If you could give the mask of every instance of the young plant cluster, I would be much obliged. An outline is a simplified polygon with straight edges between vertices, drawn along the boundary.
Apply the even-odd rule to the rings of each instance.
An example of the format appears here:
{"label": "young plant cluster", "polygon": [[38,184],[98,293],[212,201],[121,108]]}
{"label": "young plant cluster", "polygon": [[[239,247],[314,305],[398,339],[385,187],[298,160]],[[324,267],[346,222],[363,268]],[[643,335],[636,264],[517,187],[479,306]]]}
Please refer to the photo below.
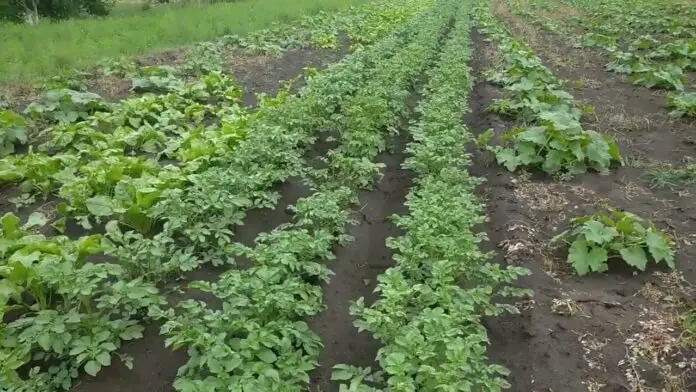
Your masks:
{"label": "young plant cluster", "polygon": [[4,320],[0,327],[0,383],[3,389],[22,392],[68,390],[80,371],[95,376],[103,366],[110,366],[112,355],[119,355],[126,366],[132,366],[132,359],[118,352],[122,342],[142,337],[142,317],[162,305],[164,301],[153,284],[131,276],[118,264],[94,262],[93,257],[108,251],[111,245],[98,234],[72,240],[64,236],[46,237],[35,232],[47,222],[43,215],[34,212],[23,226],[19,218],[8,212],[0,220],[0,317]]}
{"label": "young plant cluster", "polygon": [[17,146],[26,144],[28,140],[28,133],[30,125],[29,121],[14,111],[8,110],[0,110],[0,158],[10,154],[14,153]]}
{"label": "young plant cluster", "polygon": [[37,151],[30,149],[28,153],[9,156],[0,161],[0,184],[18,183],[24,200],[32,201],[37,196],[46,198],[57,193],[65,202],[58,208],[63,217],[75,217],[87,229],[96,223],[115,216],[123,223],[144,233],[149,231],[153,222],[145,213],[161,196],[166,189],[180,187],[186,180],[186,176],[199,171],[232,152],[238,143],[245,138],[246,123],[250,115],[239,106],[241,91],[232,78],[214,71],[195,82],[163,95],[148,94],[113,104],[106,103],[95,94],[64,90],[49,92],[41,102],[29,106],[27,112],[38,121],[51,121],[55,124],[45,130]]}
{"label": "young plant cluster", "polygon": [[696,9],[686,4],[681,4],[666,0],[660,1],[640,1],[633,3],[631,7],[626,7],[624,2],[615,0],[605,1],[588,0],[577,3],[588,12],[588,17],[576,18],[576,24],[586,32],[577,43],[578,46],[601,48],[610,54],[611,59],[607,66],[608,70],[628,75],[633,83],[650,88],[656,88],[676,91],[668,97],[668,106],[674,108],[672,115],[676,117],[687,116],[691,117],[696,116],[696,103],[693,98],[694,93],[685,91],[686,73],[696,71]]}
{"label": "young plant cluster", "polygon": [[482,7],[474,14],[480,30],[490,41],[497,43],[502,57],[499,67],[488,75],[490,81],[503,87],[509,93],[506,98],[496,100],[490,105],[489,110],[519,119],[526,126],[515,128],[505,134],[503,140],[512,143],[511,147],[496,146],[492,148],[500,164],[513,171],[520,167],[537,167],[550,174],[564,174],[573,175],[583,173],[590,169],[603,173],[608,171],[613,164],[622,164],[622,159],[615,141],[608,136],[583,128],[581,122],[581,111],[573,106],[572,96],[564,90],[561,82],[541,61],[527,45],[511,36],[500,22],[493,17],[488,9]]}
{"label": "young plant cluster", "polygon": [[462,117],[467,109],[467,94],[471,87],[469,68],[465,65],[469,59],[469,16],[472,6],[471,2],[460,3],[453,28],[437,66],[428,72],[429,81],[418,109],[422,119],[408,130],[414,138],[407,148],[410,156],[402,167],[417,173],[416,184],[407,197],[410,215],[395,217],[396,224],[406,232],[403,236],[389,239],[388,245],[398,253],[393,257],[397,264],[380,276],[377,288],[382,297],[369,307],[362,298],[351,306],[356,326],[362,331],[369,331],[383,343],[376,357],[382,372],[340,364],[334,369],[333,378],[342,382],[340,391],[351,392],[401,391],[500,391],[508,385],[504,378],[506,371],[503,367],[486,363],[487,334],[481,318],[515,311],[514,307],[495,303],[494,297],[523,294],[509,286],[516,277],[527,272],[520,268],[507,268],[488,262],[488,256],[477,247],[484,237],[472,231],[473,227],[486,219],[472,189],[480,182],[468,174],[469,157],[464,151],[465,144],[472,138],[462,123]]}
{"label": "young plant cluster", "polygon": [[653,223],[628,212],[612,209],[608,209],[589,216],[576,218],[571,221],[570,229],[555,237],[552,242],[563,240],[570,244],[567,260],[580,276],[592,272],[604,272],[608,270],[608,262],[611,257],[618,257],[629,265],[642,271],[646,270],[649,260],[658,263],[663,262],[671,268],[675,268],[674,259],[675,254],[673,241],[664,233],[660,232]]}
{"label": "young plant cluster", "polygon": [[[365,52],[360,52],[311,80],[297,98],[289,97],[286,103],[275,107],[280,126],[258,136],[265,138],[289,138],[306,144],[323,129],[330,129],[338,140],[338,146],[328,152],[319,168],[302,164],[299,150],[293,147],[269,146],[268,150],[249,150],[249,157],[255,157],[259,164],[271,161],[276,168],[269,166],[250,169],[232,163],[227,171],[239,171],[238,175],[269,175],[271,171],[293,166],[315,193],[299,200],[289,210],[295,213],[293,221],[257,237],[252,247],[232,242],[221,247],[211,244],[221,261],[232,263],[235,257],[244,256],[252,265],[243,269],[232,267],[213,282],[193,282],[190,287],[210,293],[222,302],[222,309],[214,309],[201,301],[187,300],[160,315],[165,321],[162,331],[171,347],[187,349],[190,359],[180,370],[174,386],[179,391],[228,391],[232,385],[241,390],[285,391],[306,389],[310,372],[316,365],[321,345],[318,338],[307,326],[303,319],[322,311],[321,283],[327,281],[331,273],[325,263],[334,257],[330,249],[336,244],[344,244],[351,239],[345,232],[352,222],[350,209],[357,201],[357,190],[370,186],[379,176],[382,165],[373,162],[378,153],[385,150],[387,131],[397,125],[406,108],[406,96],[432,59],[449,18],[443,11],[454,8],[455,1],[443,0],[416,20]],[[184,211],[197,210],[200,196],[193,187],[181,197],[188,205],[179,207]],[[223,202],[218,214],[229,209]],[[238,183],[229,183],[227,187],[234,188]]]}

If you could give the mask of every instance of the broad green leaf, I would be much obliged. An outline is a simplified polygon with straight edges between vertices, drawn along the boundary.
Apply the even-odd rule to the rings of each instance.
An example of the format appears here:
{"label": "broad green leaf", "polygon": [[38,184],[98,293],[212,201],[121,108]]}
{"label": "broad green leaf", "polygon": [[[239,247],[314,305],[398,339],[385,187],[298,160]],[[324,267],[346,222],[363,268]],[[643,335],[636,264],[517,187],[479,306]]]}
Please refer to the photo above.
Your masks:
{"label": "broad green leaf", "polygon": [[353,372],[343,369],[334,369],[331,376],[331,380],[338,381],[344,381],[352,379],[354,375]]}
{"label": "broad green leaf", "polygon": [[598,244],[602,244],[609,243],[614,237],[618,236],[617,230],[613,227],[608,227],[597,221],[592,220],[585,223],[583,232],[587,240]]}
{"label": "broad green leaf", "polygon": [[583,162],[585,159],[585,154],[579,141],[573,141],[569,143],[569,145],[570,149],[577,161]]}
{"label": "broad green leaf", "polygon": [[30,229],[36,227],[42,227],[46,224],[48,220],[45,215],[39,212],[33,212],[28,218],[28,220],[24,226],[22,226],[26,229]]}
{"label": "broad green leaf", "polygon": [[557,150],[550,150],[546,156],[542,169],[547,173],[551,174],[556,173],[562,169],[562,164],[564,156],[564,152]]}
{"label": "broad green leaf", "polygon": [[644,271],[647,265],[647,258],[644,249],[639,246],[635,245],[630,247],[621,249],[620,253],[622,257],[628,264],[637,268]]}
{"label": "broad green leaf", "polygon": [[539,118],[543,120],[548,121],[555,129],[560,130],[566,130],[572,128],[576,128],[580,126],[579,122],[575,118],[572,113],[565,111],[558,110],[556,111],[552,111],[540,113]]}
{"label": "broad green leaf", "polygon": [[578,274],[582,276],[586,274],[590,271],[590,267],[588,259],[589,255],[587,244],[585,241],[579,240],[575,240],[571,245],[569,249],[568,262],[572,264]]}
{"label": "broad green leaf", "polygon": [[591,270],[595,272],[605,272],[608,268],[607,262],[608,258],[608,254],[605,248],[597,247],[593,247],[590,251],[587,256],[587,262]]}
{"label": "broad green leaf", "polygon": [[99,352],[101,353],[97,354],[96,359],[102,366],[110,366],[111,364],[111,356],[109,353],[105,352]]}
{"label": "broad green leaf", "polygon": [[93,197],[86,200],[86,207],[90,213],[96,216],[109,216],[113,214],[113,204],[112,200],[105,196],[101,195],[98,195]]}
{"label": "broad green leaf", "polygon": [[263,348],[257,353],[257,357],[263,361],[267,363],[272,363],[276,361],[277,360],[277,356],[276,355],[273,351],[269,349]]}
{"label": "broad green leaf", "polygon": [[539,126],[537,127],[532,127],[528,128],[524,131],[516,135],[516,139],[522,141],[530,141],[540,145],[545,145],[547,137],[545,133],[547,127]]}
{"label": "broad green leaf", "polygon": [[497,152],[496,156],[498,163],[503,165],[510,171],[514,171],[518,165],[518,161],[516,156],[514,150],[508,148],[504,148]]}
{"label": "broad green leaf", "polygon": [[84,369],[86,373],[92,376],[96,376],[99,371],[100,371],[102,366],[97,362],[93,360],[90,360],[85,364]]}
{"label": "broad green leaf", "polygon": [[6,213],[0,220],[3,230],[4,237],[11,239],[17,239],[19,234],[20,220],[18,217],[11,213]]}
{"label": "broad green leaf", "polygon": [[532,142],[526,142],[518,141],[515,145],[516,152],[517,156],[518,165],[529,165],[535,163],[543,158],[537,154],[537,145]]}
{"label": "broad green leaf", "polygon": [[610,164],[611,158],[609,152],[609,148],[606,143],[602,138],[592,138],[590,143],[587,145],[586,149],[587,157],[591,162],[595,162],[595,168],[599,170],[608,168]]}
{"label": "broad green leaf", "polygon": [[44,332],[40,334],[39,335],[37,341],[37,342],[41,348],[45,351],[49,351],[51,347],[51,336],[48,332]]}
{"label": "broad green leaf", "polygon": [[657,261],[665,260],[670,267],[674,268],[673,256],[674,252],[671,248],[667,240],[661,235],[652,231],[648,231],[646,237],[646,241],[649,251],[653,258]]}

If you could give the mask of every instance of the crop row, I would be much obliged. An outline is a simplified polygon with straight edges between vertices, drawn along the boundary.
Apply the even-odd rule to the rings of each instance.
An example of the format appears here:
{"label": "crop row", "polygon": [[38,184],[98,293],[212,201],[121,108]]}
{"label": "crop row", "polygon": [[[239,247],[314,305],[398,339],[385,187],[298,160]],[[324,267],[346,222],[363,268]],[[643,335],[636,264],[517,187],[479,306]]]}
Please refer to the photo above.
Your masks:
{"label": "crop row", "polygon": [[429,2],[418,0],[408,0],[404,2],[396,2],[389,0],[380,0],[357,7],[353,7],[347,11],[341,12],[323,12],[306,16],[291,24],[280,24],[268,29],[258,31],[244,36],[226,36],[222,38],[222,42],[257,53],[278,53],[287,49],[312,47],[326,49],[336,49],[340,47],[342,38],[348,39],[352,47],[356,48],[376,42],[390,32],[394,27],[404,23],[411,17],[421,12],[428,6]]}
{"label": "crop row", "polygon": [[[180,371],[174,387],[181,391],[213,391],[230,390],[231,386],[241,391],[299,391],[306,387],[309,380],[308,372],[315,367],[321,346],[320,338],[309,330],[303,319],[322,311],[321,283],[329,280],[330,272],[324,262],[333,258],[331,249],[334,244],[343,244],[350,240],[345,230],[352,222],[350,212],[357,199],[357,191],[361,188],[369,188],[379,174],[382,165],[373,161],[379,152],[384,150],[387,131],[396,125],[406,110],[406,98],[418,77],[427,67],[436,51],[439,40],[447,28],[448,16],[457,7],[456,2],[443,0],[438,2],[405,30],[405,36],[398,34],[378,44],[382,53],[392,52],[393,56],[379,59],[372,70],[355,70],[367,73],[367,84],[352,93],[338,96],[343,113],[330,129],[340,144],[327,153],[322,168],[305,168],[302,174],[315,192],[310,196],[299,200],[290,208],[295,214],[293,222],[259,235],[251,248],[237,243],[231,253],[245,256],[253,265],[244,269],[233,268],[222,274],[216,282],[193,282],[191,286],[212,294],[222,301],[222,309],[212,309],[200,301],[183,301],[177,311],[171,310],[162,316],[167,319],[161,330],[168,336],[167,342],[175,347],[187,347],[190,360]],[[334,84],[345,85],[353,75],[344,75],[344,79],[333,79]]]}
{"label": "crop row", "polygon": [[[204,263],[233,263],[241,248],[233,240],[233,228],[242,223],[249,208],[274,208],[279,196],[272,186],[304,171],[303,150],[312,144],[320,129],[335,127],[345,110],[342,101],[364,87],[376,64],[390,57],[415,34],[410,28],[398,27],[391,40],[355,54],[350,59],[313,78],[297,97],[282,91],[277,98],[266,98],[253,113],[239,107],[240,88],[220,72],[209,73],[200,81],[177,88],[164,95],[146,95],[111,106],[87,94],[63,91],[53,105],[33,106],[53,116],[60,124],[48,129],[49,140],[44,152],[32,152],[2,159],[4,181],[21,181],[21,190],[40,190],[49,195],[57,191],[67,202],[57,205],[62,217],[52,223],[59,230],[77,216],[87,229],[95,222],[105,223],[105,236],[93,235],[74,240],[63,236],[47,237],[34,233],[48,222],[42,214],[33,214],[23,226],[12,213],[2,219],[3,263],[0,269],[4,320],[0,330],[2,337],[0,384],[16,391],[42,391],[68,389],[81,370],[94,375],[117,354],[122,341],[141,337],[141,319],[169,314],[154,284],[166,277],[179,275]],[[163,165],[166,150],[173,145],[201,153]],[[121,135],[143,134],[165,132],[164,146],[156,144],[160,137],[145,140],[133,136],[128,144]],[[106,253],[114,258],[105,263],[93,263],[89,257]],[[20,376],[20,370],[32,363],[28,376]],[[180,133],[192,133],[182,139]]]}
{"label": "crop row", "polygon": [[[574,175],[583,173],[590,169],[600,172],[607,172],[614,163],[622,164],[622,159],[615,141],[608,136],[583,128],[581,121],[582,112],[574,106],[572,96],[564,90],[562,82],[551,72],[525,43],[511,36],[502,23],[495,19],[485,1],[475,14],[478,27],[487,39],[496,43],[501,56],[500,66],[488,73],[488,80],[504,88],[507,94],[505,98],[497,99],[489,106],[489,110],[521,121],[525,125],[510,130],[503,138],[513,144],[509,147],[498,145],[490,148],[496,155],[498,162],[513,171],[520,167],[537,167],[550,174]],[[481,142],[488,142],[494,136],[490,130]]]}
{"label": "crop row", "polygon": [[[574,17],[569,26],[578,28],[582,33],[576,41],[575,46],[580,47],[600,48],[608,54],[610,60],[606,65],[607,70],[627,75],[632,83],[650,88],[674,90],[667,98],[667,106],[673,109],[671,115],[675,117],[687,116],[692,117],[696,115],[696,93],[689,91],[686,73],[696,71],[696,7],[669,0],[656,2],[640,1],[633,3],[631,7],[626,7],[623,1],[604,1],[584,0],[572,3],[584,14],[580,17]],[[552,33],[567,33],[567,29],[536,13],[521,6],[519,2],[514,2],[512,9],[534,21]],[[537,8],[547,4],[553,8],[554,1],[538,3]]]}
{"label": "crop row", "polygon": [[462,122],[468,108],[467,99],[471,84],[470,69],[465,65],[470,60],[469,33],[472,2],[463,2],[456,16],[454,26],[436,67],[427,73],[429,80],[421,103],[417,109],[422,118],[408,130],[413,138],[407,149],[410,155],[402,167],[417,174],[416,183],[407,196],[409,215],[395,217],[395,223],[406,231],[403,236],[388,240],[388,246],[397,252],[394,258],[397,264],[379,277],[377,289],[382,297],[368,307],[361,298],[350,308],[359,329],[373,333],[383,344],[377,356],[382,373],[340,364],[335,370],[333,378],[344,382],[342,391],[439,391],[502,390],[507,384],[503,377],[507,373],[503,367],[488,364],[486,358],[487,334],[481,318],[516,310],[513,306],[495,303],[494,297],[524,294],[509,285],[516,277],[527,272],[520,268],[505,268],[490,262],[489,255],[481,251],[478,245],[486,236],[473,231],[473,227],[485,221],[483,207],[473,194],[473,188],[481,182],[470,176],[467,170],[470,159],[464,148],[473,138]]}

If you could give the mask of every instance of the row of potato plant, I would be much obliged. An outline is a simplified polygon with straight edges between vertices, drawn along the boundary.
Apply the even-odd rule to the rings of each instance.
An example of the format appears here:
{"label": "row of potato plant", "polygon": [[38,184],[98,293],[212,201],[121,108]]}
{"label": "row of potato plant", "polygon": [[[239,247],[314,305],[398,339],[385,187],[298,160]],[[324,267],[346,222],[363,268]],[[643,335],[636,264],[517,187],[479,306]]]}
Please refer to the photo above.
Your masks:
{"label": "row of potato plant", "polygon": [[[583,128],[581,121],[582,112],[573,105],[573,96],[564,90],[562,82],[551,72],[525,43],[513,37],[501,22],[492,15],[487,2],[482,2],[474,14],[479,31],[490,41],[495,43],[500,54],[500,64],[486,75],[489,81],[504,88],[507,94],[505,98],[497,99],[489,106],[489,110],[521,121],[525,125],[511,129],[503,136],[503,140],[513,144],[509,147],[498,145],[490,148],[496,155],[498,161],[511,171],[521,167],[532,167],[539,168],[550,174],[574,175],[583,173],[590,169],[600,172],[607,172],[614,163],[622,164],[622,159],[615,141],[608,136]],[[486,143],[494,136],[491,130],[480,139]]]}
{"label": "row of potato plant", "polygon": [[400,2],[396,2],[389,0],[379,0],[357,7],[352,7],[348,10],[343,12],[320,12],[316,14],[306,16],[297,21],[290,24],[282,24],[263,30],[249,34],[244,37],[233,35],[223,37],[221,42],[227,45],[231,45],[254,53],[277,54],[289,49],[302,48],[339,49],[344,39],[348,41],[353,49],[374,43],[388,34],[396,26],[402,24],[411,17],[421,12],[427,7],[428,3],[420,0],[408,0]]}
{"label": "row of potato plant", "polygon": [[[212,308],[202,301],[186,300],[177,309],[161,314],[166,321],[162,328],[169,344],[176,348],[187,347],[190,359],[180,370],[174,386],[179,391],[213,391],[232,390],[253,391],[301,391],[309,384],[309,373],[316,365],[321,346],[320,338],[308,328],[304,319],[321,311],[322,307],[321,283],[328,281],[331,272],[324,263],[333,258],[332,246],[344,244],[351,239],[346,233],[347,226],[353,223],[350,209],[357,201],[357,190],[369,187],[379,175],[382,164],[373,162],[378,153],[384,150],[388,130],[396,126],[406,110],[406,97],[436,52],[439,39],[447,28],[448,16],[457,6],[454,0],[442,0],[409,26],[405,35],[399,34],[385,40],[379,48],[382,52],[391,52],[394,56],[378,58],[364,57],[376,62],[373,70],[352,69],[367,74],[367,84],[351,93],[337,96],[341,113],[328,129],[337,135],[338,146],[327,153],[322,168],[305,167],[301,174],[314,192],[311,196],[301,199],[290,209],[295,215],[292,223],[282,225],[270,232],[259,234],[253,246],[230,244],[228,257],[242,256],[252,263],[247,269],[232,268],[225,272],[214,282],[194,281],[190,287],[212,294],[222,302],[222,309]],[[332,80],[339,85],[345,85],[353,75],[344,80]]]}
{"label": "row of potato plant", "polygon": [[485,234],[475,233],[473,227],[485,221],[483,207],[472,191],[481,182],[467,172],[471,160],[464,147],[473,138],[463,123],[463,116],[468,110],[467,99],[471,84],[470,71],[467,64],[470,59],[469,31],[472,2],[463,2],[457,15],[453,30],[436,67],[427,73],[429,81],[418,109],[420,120],[408,129],[414,140],[406,147],[410,156],[402,167],[417,174],[416,182],[406,199],[411,214],[395,217],[395,223],[405,231],[404,236],[389,239],[388,246],[396,251],[395,265],[378,278],[377,290],[382,297],[369,307],[362,298],[351,306],[351,314],[356,318],[355,325],[362,331],[369,331],[384,344],[376,356],[382,371],[378,372],[346,365],[339,365],[334,369],[333,378],[342,382],[341,391],[367,392],[372,391],[499,391],[507,386],[504,367],[487,364],[486,349],[488,341],[482,317],[517,311],[513,306],[496,303],[495,298],[527,294],[510,286],[512,282],[528,271],[515,267],[508,268],[489,262],[489,255],[479,249],[479,243],[485,239]]}
{"label": "row of potato plant", "polygon": [[[145,235],[117,221],[107,222],[105,238],[92,236],[73,241],[63,237],[46,238],[23,233],[46,223],[40,215],[33,215],[23,229],[12,215],[3,219],[3,239],[12,241],[2,260],[3,285],[12,281],[19,293],[12,296],[8,305],[18,312],[16,321],[2,323],[2,383],[17,391],[50,391],[69,388],[81,368],[92,375],[109,364],[121,341],[139,337],[142,327],[135,325],[146,313],[159,318],[165,310],[158,309],[162,301],[153,284],[172,274],[177,275],[208,262],[223,264],[233,261],[239,247],[232,242],[234,226],[241,224],[250,208],[274,207],[279,197],[273,186],[303,171],[302,152],[314,139],[314,133],[336,121],[330,116],[342,114],[341,102],[366,82],[368,72],[381,60],[389,57],[413,34],[407,28],[397,28],[391,49],[384,45],[356,53],[351,59],[312,79],[296,98],[284,90],[277,98],[263,100],[257,111],[234,119],[233,130],[242,129],[244,137],[235,142],[235,148],[212,158],[205,153],[197,165],[195,159],[182,165],[170,165],[172,172],[184,172],[175,181],[161,180],[169,185],[147,201],[154,185],[146,182],[131,187],[150,204],[141,210],[150,227],[157,224],[157,233]],[[151,95],[142,100],[157,100],[152,111],[132,111],[136,117],[149,119],[157,130],[170,124],[178,126],[179,115],[201,110],[195,101],[180,105],[190,91],[201,91],[195,85],[160,97]],[[95,134],[96,141],[88,138],[84,148],[62,154],[41,153],[46,160],[58,156],[87,164],[104,160],[95,150],[108,156],[113,139]],[[239,97],[237,85],[230,83],[216,97],[221,101],[209,103],[213,119],[232,105],[226,103]],[[127,171],[115,161],[97,179],[114,182],[114,174],[140,175],[144,170]],[[112,204],[98,200],[91,204],[97,217],[112,218]],[[117,257],[115,263],[86,263],[86,255],[105,253]],[[166,171],[155,158],[137,157],[151,163],[154,172]],[[99,115],[113,116],[114,110],[86,115],[85,120],[98,122]],[[94,319],[110,322],[111,334],[97,328]],[[53,324],[60,339],[47,340],[52,330],[42,327]],[[25,293],[32,295],[25,309],[17,309]],[[20,376],[18,371],[30,363],[34,366],[27,376]],[[48,307],[37,323],[32,319],[41,306]],[[159,115],[173,108],[175,114],[162,121]],[[116,157],[131,158],[118,144]],[[67,271],[59,275],[50,266],[56,263]],[[83,342],[74,350],[68,338]],[[124,123],[134,125],[133,117],[124,116]],[[213,123],[210,130],[219,130],[225,126]],[[226,76],[216,73],[208,76],[217,80]],[[75,285],[75,276],[88,281]],[[20,273],[13,272],[15,267],[21,267]],[[209,87],[203,80],[204,92]]]}

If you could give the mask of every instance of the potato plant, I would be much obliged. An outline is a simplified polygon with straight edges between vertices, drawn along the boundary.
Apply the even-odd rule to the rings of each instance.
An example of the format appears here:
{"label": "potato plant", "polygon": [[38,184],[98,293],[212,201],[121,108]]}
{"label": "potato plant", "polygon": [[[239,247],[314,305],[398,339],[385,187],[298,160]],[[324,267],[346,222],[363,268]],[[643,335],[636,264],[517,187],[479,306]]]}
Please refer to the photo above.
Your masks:
{"label": "potato plant", "polygon": [[364,392],[399,390],[409,391],[474,390],[501,391],[508,386],[504,378],[506,371],[502,366],[486,363],[487,336],[481,317],[516,311],[514,307],[496,303],[494,295],[514,296],[526,293],[509,286],[516,277],[528,273],[523,268],[505,268],[492,264],[477,246],[485,237],[472,231],[473,226],[485,220],[472,189],[479,182],[467,173],[468,158],[463,146],[473,138],[462,122],[462,115],[468,110],[466,96],[472,85],[469,70],[464,64],[469,60],[469,32],[472,3],[457,4],[456,21],[445,43],[438,65],[428,72],[429,81],[418,109],[422,118],[409,129],[414,141],[408,145],[409,156],[403,167],[417,172],[416,184],[407,197],[410,214],[395,217],[395,223],[405,231],[403,236],[389,239],[388,246],[396,251],[394,258],[396,265],[379,277],[377,289],[381,297],[369,307],[361,297],[350,307],[358,330],[370,332],[384,344],[376,356],[382,371],[342,364],[334,368],[333,379],[341,383],[341,391]]}

